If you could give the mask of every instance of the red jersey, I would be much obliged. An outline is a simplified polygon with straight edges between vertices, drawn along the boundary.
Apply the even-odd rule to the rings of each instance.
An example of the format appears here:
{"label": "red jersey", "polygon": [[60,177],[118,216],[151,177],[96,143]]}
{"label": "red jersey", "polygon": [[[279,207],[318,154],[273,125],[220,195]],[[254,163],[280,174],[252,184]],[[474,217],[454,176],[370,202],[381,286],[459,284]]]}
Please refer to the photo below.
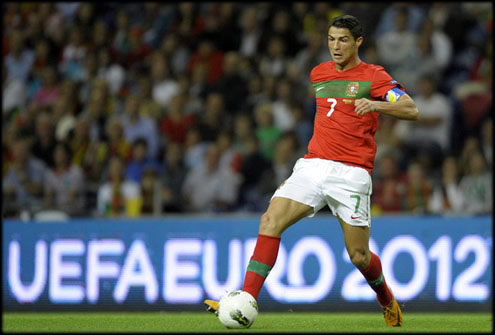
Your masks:
{"label": "red jersey", "polygon": [[386,95],[388,91],[396,87],[402,88],[382,67],[362,62],[350,69],[340,72],[336,71],[336,66],[333,60],[313,67],[310,76],[316,97],[317,109],[315,120],[313,136],[308,145],[308,153],[303,158],[317,158],[326,159],[364,168],[371,174],[373,169],[376,150],[376,143],[374,137],[377,127],[379,112],[368,113],[358,116],[355,112],[354,100],[361,98],[366,98],[372,100],[386,101]]}

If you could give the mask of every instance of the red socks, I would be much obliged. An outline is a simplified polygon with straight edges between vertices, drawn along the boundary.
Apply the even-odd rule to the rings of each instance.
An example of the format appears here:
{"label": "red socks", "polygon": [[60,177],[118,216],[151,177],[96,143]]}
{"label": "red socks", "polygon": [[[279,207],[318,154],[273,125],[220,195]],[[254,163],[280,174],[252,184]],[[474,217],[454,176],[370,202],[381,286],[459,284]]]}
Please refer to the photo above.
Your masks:
{"label": "red socks", "polygon": [[363,275],[371,287],[377,294],[377,299],[382,306],[387,306],[391,303],[392,299],[392,294],[386,283],[385,279],[383,276],[381,264],[379,257],[370,251],[371,255],[371,259],[369,264],[367,268],[363,270],[360,270]]}
{"label": "red socks", "polygon": [[[257,242],[252,256],[249,263],[244,280],[243,290],[251,294],[256,299],[257,299],[265,279],[274,265],[277,257],[280,243],[280,237],[258,234]],[[392,300],[392,294],[386,283],[385,279],[383,276],[381,264],[379,257],[371,252],[371,259],[367,269],[360,270],[370,286],[377,294],[377,299],[382,306],[388,306]]]}
{"label": "red socks", "polygon": [[251,294],[257,300],[259,293],[267,275],[268,275],[276,260],[279,248],[281,238],[276,236],[271,236],[260,234],[259,233],[253,255],[250,260],[246,273],[244,281],[243,290]]}

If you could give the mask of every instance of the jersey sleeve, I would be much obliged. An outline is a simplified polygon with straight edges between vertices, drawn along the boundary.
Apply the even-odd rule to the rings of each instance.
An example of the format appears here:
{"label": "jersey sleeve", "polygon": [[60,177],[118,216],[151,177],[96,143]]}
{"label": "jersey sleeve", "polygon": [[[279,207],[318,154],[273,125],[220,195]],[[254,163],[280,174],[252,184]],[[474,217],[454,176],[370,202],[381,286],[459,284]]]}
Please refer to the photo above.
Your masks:
{"label": "jersey sleeve", "polygon": [[377,69],[375,72],[370,89],[370,94],[374,99],[382,101],[387,101],[386,96],[389,91],[395,88],[397,88],[405,92],[406,92],[400,83],[395,80],[385,71],[383,67],[377,65]]}

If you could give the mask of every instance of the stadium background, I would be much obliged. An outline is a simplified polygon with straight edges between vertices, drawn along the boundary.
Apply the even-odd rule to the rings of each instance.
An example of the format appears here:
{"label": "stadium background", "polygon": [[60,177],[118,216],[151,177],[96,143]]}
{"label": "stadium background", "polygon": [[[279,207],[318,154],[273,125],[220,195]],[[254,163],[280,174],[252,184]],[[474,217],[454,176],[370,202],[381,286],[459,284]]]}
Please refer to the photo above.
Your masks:
{"label": "stadium background", "polygon": [[[242,243],[256,236],[257,216],[264,210],[274,189],[289,175],[295,160],[302,155],[311,136],[315,105],[308,74],[313,66],[330,59],[325,40],[329,20],[345,12],[361,19],[365,33],[360,55],[362,61],[383,65],[417,102],[423,120],[416,125],[381,117],[376,139],[379,148],[373,179],[372,211],[374,216],[372,234],[381,249],[395,239],[410,236],[428,263],[416,263],[410,251],[395,252],[398,281],[407,284],[426,266],[431,270],[421,294],[411,301],[411,306],[467,310],[492,310],[492,299],[492,205],[492,3],[268,3],[247,3],[3,3],[2,217],[3,221],[2,278],[4,310],[121,308],[197,309],[200,303],[164,302],[160,282],[157,301],[146,302],[143,287],[132,288],[123,304],[111,298],[118,278],[97,281],[103,298],[90,303],[85,289],[87,272],[86,254],[90,241],[112,240],[119,252],[102,256],[110,265],[102,271],[121,271],[127,251],[135,241],[143,240],[154,265],[163,266],[164,244],[175,238],[197,239],[190,247],[201,253],[211,239],[226,256],[230,241],[237,239]],[[320,235],[332,247],[338,270],[351,266],[343,259],[336,221],[323,211],[313,221],[307,220],[285,234],[289,248],[303,238]],[[452,283],[466,269],[473,271],[463,279],[476,294],[466,299],[438,288],[433,268],[450,263]],[[302,309],[354,308],[347,299],[332,295],[321,303],[303,302]],[[318,279],[314,254],[302,265],[304,282]],[[27,291],[34,288],[33,301],[20,300],[14,291],[16,276]],[[264,287],[261,299],[266,299],[268,309],[285,309]],[[218,280],[227,275],[227,259],[218,256]],[[32,284],[36,267],[47,269],[46,279]],[[73,301],[52,298],[57,287],[62,298],[68,291],[80,296]],[[186,279],[202,277],[193,269],[178,269]],[[377,308],[364,298],[359,308]],[[437,296],[439,290],[448,296],[446,305]],[[303,285],[296,272],[291,285]],[[340,289],[344,279],[338,276],[334,285]],[[53,261],[63,265],[54,273]],[[307,229],[321,229],[310,234]]]}

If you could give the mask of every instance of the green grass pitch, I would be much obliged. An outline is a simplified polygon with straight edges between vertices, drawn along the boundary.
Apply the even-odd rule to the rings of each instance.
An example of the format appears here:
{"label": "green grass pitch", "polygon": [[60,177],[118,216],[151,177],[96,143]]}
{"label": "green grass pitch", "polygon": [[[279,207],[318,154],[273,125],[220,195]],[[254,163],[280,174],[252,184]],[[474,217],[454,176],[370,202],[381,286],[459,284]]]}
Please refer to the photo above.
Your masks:
{"label": "green grass pitch", "polygon": [[248,329],[235,330],[227,329],[211,314],[204,312],[147,312],[143,313],[133,312],[84,312],[76,313],[72,312],[56,313],[12,313],[4,312],[2,316],[2,324],[3,332],[77,332],[81,333],[96,332],[171,332],[175,333],[186,332],[196,332],[200,333],[211,332],[294,332],[309,333],[322,332],[329,333],[358,332],[380,332],[471,333],[475,332],[484,333],[493,333],[492,313],[404,313],[403,318],[404,324],[402,328],[391,328],[387,327],[380,312],[374,313],[297,313],[293,312],[275,313],[260,313],[252,327]]}

